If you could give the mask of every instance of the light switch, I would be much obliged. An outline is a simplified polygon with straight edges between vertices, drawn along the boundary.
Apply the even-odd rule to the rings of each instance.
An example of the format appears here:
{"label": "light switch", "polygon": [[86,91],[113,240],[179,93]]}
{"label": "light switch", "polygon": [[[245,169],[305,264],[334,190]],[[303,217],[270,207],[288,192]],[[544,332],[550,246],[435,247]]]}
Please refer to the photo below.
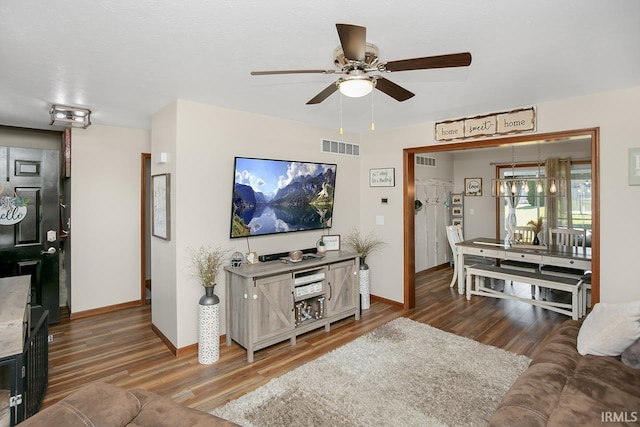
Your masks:
{"label": "light switch", "polygon": [[380,215],[376,216],[376,225],[384,225],[384,216]]}
{"label": "light switch", "polygon": [[474,215],[475,211],[475,210],[474,208],[470,208],[470,215]]}

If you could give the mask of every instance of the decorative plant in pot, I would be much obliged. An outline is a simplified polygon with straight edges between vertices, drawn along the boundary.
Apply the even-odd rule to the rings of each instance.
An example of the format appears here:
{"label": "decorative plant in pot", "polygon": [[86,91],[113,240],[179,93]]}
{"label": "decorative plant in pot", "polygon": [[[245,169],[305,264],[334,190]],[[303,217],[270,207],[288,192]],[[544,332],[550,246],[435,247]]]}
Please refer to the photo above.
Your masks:
{"label": "decorative plant in pot", "polygon": [[222,247],[212,248],[206,244],[197,249],[190,248],[193,276],[198,278],[205,289],[205,294],[200,298],[199,305],[198,340],[198,358],[200,363],[205,364],[215,363],[219,358],[219,297],[213,293],[216,285],[216,279],[220,268],[226,263],[231,251]]}
{"label": "decorative plant in pot", "polygon": [[324,241],[323,241],[321,237],[317,242],[316,245],[317,253],[320,254],[325,254],[326,252],[326,245]]}
{"label": "decorative plant in pot", "polygon": [[536,245],[540,245],[539,234],[542,230],[544,221],[543,218],[544,217],[540,217],[536,220],[531,220],[526,224],[530,226],[531,226],[534,231],[534,237],[533,244]]}
{"label": "decorative plant in pot", "polygon": [[359,277],[359,287],[361,298],[361,309],[368,309],[370,305],[369,268],[369,267],[366,263],[366,257],[371,253],[382,248],[386,243],[377,237],[372,231],[364,237],[357,228],[354,228],[350,234],[348,234],[344,240],[345,244],[360,254],[361,259]]}

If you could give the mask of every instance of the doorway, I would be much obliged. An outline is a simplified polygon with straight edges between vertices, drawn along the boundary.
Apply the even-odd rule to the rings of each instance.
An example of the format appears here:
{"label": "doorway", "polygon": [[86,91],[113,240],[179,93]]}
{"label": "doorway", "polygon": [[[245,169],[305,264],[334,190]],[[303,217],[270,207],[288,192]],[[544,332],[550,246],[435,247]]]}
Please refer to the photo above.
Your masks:
{"label": "doorway", "polygon": [[31,290],[30,294],[31,318],[35,320],[39,319],[45,311],[49,310],[49,323],[57,323],[59,319],[59,248],[59,190],[60,150],[39,149],[10,146],[2,146],[0,150],[0,175],[2,179],[0,186],[1,205],[0,216],[0,277],[31,275]]}
{"label": "doorway", "polygon": [[152,284],[151,275],[151,251],[150,247],[151,231],[151,222],[150,217],[151,211],[150,207],[151,199],[151,153],[141,153],[141,202],[141,275],[141,292],[140,301],[141,305],[147,304],[151,303],[151,289]]}
{"label": "doorway", "polygon": [[599,128],[591,128],[578,130],[491,139],[461,143],[440,144],[422,147],[408,148],[403,150],[403,185],[404,249],[404,309],[410,309],[415,308],[416,299],[415,290],[415,236],[414,201],[416,196],[415,179],[415,155],[421,153],[454,151],[497,147],[506,145],[529,144],[541,141],[549,142],[588,138],[591,142],[591,168],[592,180],[591,191],[592,213],[592,304],[599,302],[599,274],[600,270],[599,223]]}

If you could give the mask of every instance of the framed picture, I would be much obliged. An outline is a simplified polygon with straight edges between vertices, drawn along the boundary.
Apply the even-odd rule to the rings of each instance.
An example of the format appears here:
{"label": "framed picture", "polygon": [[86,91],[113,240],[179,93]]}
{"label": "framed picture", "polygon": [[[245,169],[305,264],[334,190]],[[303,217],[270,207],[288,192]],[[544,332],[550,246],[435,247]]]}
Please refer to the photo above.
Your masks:
{"label": "framed picture", "polygon": [[452,216],[462,216],[463,214],[463,208],[460,206],[456,206],[452,208]]}
{"label": "framed picture", "polygon": [[451,203],[454,205],[458,205],[463,203],[463,195],[461,194],[452,194],[452,196]]}
{"label": "framed picture", "polygon": [[482,178],[465,178],[465,196],[482,196]]}
{"label": "framed picture", "polygon": [[325,244],[327,252],[328,251],[339,251],[340,249],[340,235],[324,235],[323,237],[322,235],[322,240]]}
{"label": "framed picture", "polygon": [[395,168],[379,168],[377,169],[370,169],[369,183],[370,187],[395,187]]}
{"label": "framed picture", "polygon": [[640,185],[640,148],[629,148],[629,185]]}
{"label": "framed picture", "polygon": [[247,263],[250,264],[255,264],[259,262],[258,256],[256,252],[252,251],[247,253],[245,258]]}
{"label": "framed picture", "polygon": [[167,174],[152,175],[152,235],[161,239],[170,240],[170,174]]}
{"label": "framed picture", "polygon": [[452,225],[456,226],[458,225],[462,227],[463,227],[463,219],[461,218],[453,218],[452,221]]}

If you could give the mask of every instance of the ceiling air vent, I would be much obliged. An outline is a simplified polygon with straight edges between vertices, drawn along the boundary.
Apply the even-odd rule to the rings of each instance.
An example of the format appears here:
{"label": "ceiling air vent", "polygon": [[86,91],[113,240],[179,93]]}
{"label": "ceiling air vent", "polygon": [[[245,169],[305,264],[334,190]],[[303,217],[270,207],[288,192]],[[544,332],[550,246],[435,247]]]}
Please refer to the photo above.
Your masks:
{"label": "ceiling air vent", "polygon": [[345,142],[336,141],[325,139],[321,139],[321,152],[337,154],[340,155],[357,156],[359,157],[360,152],[360,148],[358,144],[354,144]]}
{"label": "ceiling air vent", "polygon": [[431,167],[436,167],[436,159],[431,157],[423,156],[416,155],[415,158],[416,165],[419,165]]}

